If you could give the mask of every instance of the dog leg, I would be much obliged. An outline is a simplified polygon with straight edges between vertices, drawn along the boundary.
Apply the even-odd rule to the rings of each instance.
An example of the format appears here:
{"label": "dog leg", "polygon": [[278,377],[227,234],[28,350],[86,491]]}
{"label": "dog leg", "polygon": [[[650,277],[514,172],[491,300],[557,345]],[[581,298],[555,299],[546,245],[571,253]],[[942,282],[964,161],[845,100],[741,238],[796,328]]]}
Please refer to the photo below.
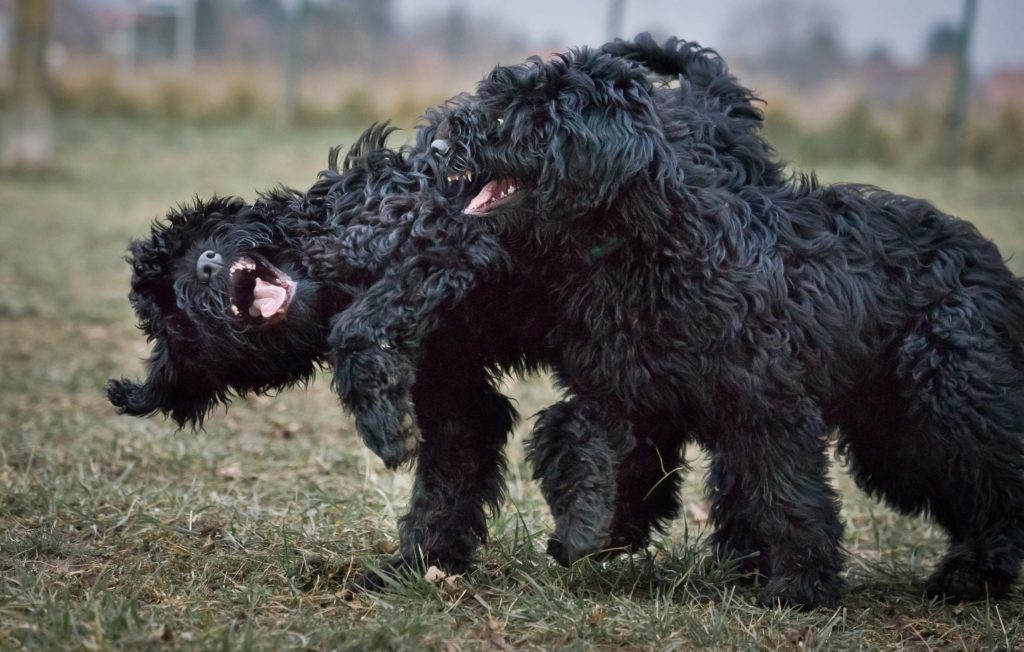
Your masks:
{"label": "dog leg", "polygon": [[724,562],[737,564],[741,573],[751,579],[766,579],[771,572],[770,547],[746,522],[743,516],[751,497],[747,495],[746,484],[741,477],[731,471],[723,456],[713,453],[706,481],[707,492],[712,501],[711,518],[716,527],[710,539],[717,558]]}
{"label": "dog leg", "polygon": [[380,457],[388,468],[395,468],[415,455],[421,436],[411,396],[416,377],[414,361],[409,356],[396,350],[368,343],[360,348],[354,345],[350,336],[346,344],[335,352],[334,385],[344,405],[352,411],[359,432],[368,448]]}
{"label": "dog leg", "polygon": [[534,479],[540,482],[541,491],[548,503],[555,522],[555,532],[548,542],[548,553],[561,564],[566,566],[605,547],[615,507],[615,480],[616,454],[609,437],[629,438],[628,423],[624,425],[626,432],[614,432],[615,424],[608,422],[579,400],[558,402],[541,412],[528,445],[527,459],[534,467]]}
{"label": "dog leg", "polygon": [[[837,603],[841,589],[840,571],[842,567],[840,540],[843,528],[839,520],[838,498],[827,477],[828,464],[823,421],[813,408],[806,407],[787,420],[775,414],[752,420],[756,427],[734,423],[718,432],[712,444],[718,476],[732,483],[718,499],[711,516],[724,533],[716,536],[719,542],[740,548],[736,551],[742,553],[751,548],[768,546],[767,581],[758,599],[765,605],[780,605],[805,608],[828,607]],[[800,406],[801,401],[795,398],[788,405]]]}
{"label": "dog leg", "polygon": [[1019,574],[1024,551],[1024,374],[1012,362],[1021,358],[984,320],[984,305],[973,305],[969,296],[956,303],[948,299],[904,339],[897,354],[893,381],[864,398],[880,407],[843,424],[841,443],[859,483],[903,513],[929,512],[949,533],[952,545],[928,581],[927,590],[931,596],[961,599],[983,599],[1005,594]]}
{"label": "dog leg", "polygon": [[416,376],[416,367],[428,338],[438,328],[445,311],[461,303],[468,291],[481,281],[499,247],[493,240],[479,238],[482,242],[472,241],[465,246],[474,254],[450,268],[406,269],[400,267],[375,284],[333,320],[328,343],[335,358],[334,385],[343,404],[353,412],[359,430],[367,446],[391,469],[412,458],[416,451],[419,435],[411,393]]}
{"label": "dog leg", "polygon": [[663,424],[641,423],[634,427],[640,434],[635,446],[618,465],[615,513],[611,522],[608,549],[612,552],[637,552],[643,550],[649,542],[652,531],[662,531],[677,515],[680,507],[679,492],[687,467],[683,457],[678,428],[666,429]]}
{"label": "dog leg", "polygon": [[354,415],[357,427],[366,445],[392,469],[415,456],[420,434],[412,398],[412,391],[416,378],[416,365],[427,337],[437,326],[441,312],[428,306],[421,310],[411,308],[407,294],[411,289],[406,282],[388,277],[375,284],[343,312],[334,318],[328,342],[334,357],[334,386],[342,402]]}
{"label": "dog leg", "polygon": [[[495,390],[481,375],[481,369],[470,369],[471,363],[457,358],[431,354],[424,362],[414,392],[424,439],[419,450],[409,511],[399,521],[400,555],[383,563],[381,571],[386,573],[409,567],[422,571],[423,565],[436,565],[450,573],[463,572],[470,567],[476,550],[487,538],[486,509],[496,513],[503,501],[505,460],[503,448],[517,418],[510,400]],[[366,573],[354,582],[353,589],[378,589],[385,585],[378,573]]]}

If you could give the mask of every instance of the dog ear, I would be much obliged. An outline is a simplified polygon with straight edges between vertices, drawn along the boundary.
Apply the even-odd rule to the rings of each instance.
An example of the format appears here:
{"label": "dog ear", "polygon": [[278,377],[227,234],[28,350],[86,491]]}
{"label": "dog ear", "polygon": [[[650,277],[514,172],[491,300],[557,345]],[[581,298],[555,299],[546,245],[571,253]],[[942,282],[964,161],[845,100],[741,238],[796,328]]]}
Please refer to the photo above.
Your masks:
{"label": "dog ear", "polygon": [[119,414],[143,417],[159,412],[171,417],[180,429],[190,425],[193,429],[200,428],[206,415],[214,406],[225,401],[225,395],[210,386],[208,379],[190,374],[183,374],[176,370],[164,343],[158,339],[148,363],[148,377],[142,384],[125,379],[109,379],[106,388],[108,399],[118,410]]}
{"label": "dog ear", "polygon": [[593,51],[583,51],[568,59],[559,94],[559,104],[563,111],[555,127],[563,131],[562,138],[550,138],[551,146],[563,151],[552,151],[546,159],[562,169],[550,178],[554,184],[563,186],[559,192],[564,198],[564,180],[575,178],[584,185],[576,195],[591,206],[613,201],[624,184],[646,179],[657,186],[672,173],[673,159],[652,97],[653,87],[644,70],[629,61]]}

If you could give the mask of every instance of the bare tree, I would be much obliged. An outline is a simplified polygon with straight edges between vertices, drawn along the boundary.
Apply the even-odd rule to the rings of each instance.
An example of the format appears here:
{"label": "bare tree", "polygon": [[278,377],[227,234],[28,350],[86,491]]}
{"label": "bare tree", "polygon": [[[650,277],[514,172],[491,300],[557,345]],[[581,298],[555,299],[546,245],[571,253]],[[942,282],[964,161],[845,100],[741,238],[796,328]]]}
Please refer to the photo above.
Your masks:
{"label": "bare tree", "polygon": [[52,113],[46,67],[46,56],[52,7],[51,0],[16,0],[15,30],[10,59],[12,64],[13,102],[4,153],[4,161],[9,166],[20,169],[37,170],[51,167],[53,160],[53,142]]}

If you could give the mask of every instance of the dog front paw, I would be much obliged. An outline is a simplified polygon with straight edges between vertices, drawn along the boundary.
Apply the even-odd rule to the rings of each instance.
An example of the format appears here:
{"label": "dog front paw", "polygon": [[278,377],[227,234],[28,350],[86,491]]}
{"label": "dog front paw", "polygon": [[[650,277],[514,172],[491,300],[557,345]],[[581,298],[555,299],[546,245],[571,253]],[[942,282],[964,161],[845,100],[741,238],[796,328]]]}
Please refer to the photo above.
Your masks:
{"label": "dog front paw", "polygon": [[594,533],[589,536],[576,536],[564,534],[559,535],[557,532],[549,537],[546,550],[548,555],[563,567],[568,567],[584,558],[604,559],[627,551],[622,548],[615,549],[608,545],[606,536]]}
{"label": "dog front paw", "polygon": [[758,596],[758,601],[762,606],[769,607],[795,608],[805,610],[835,607],[839,601],[841,590],[841,582],[837,576],[827,576],[819,574],[812,578],[806,577],[771,577]]}
{"label": "dog front paw", "polygon": [[356,425],[366,445],[377,454],[388,468],[395,468],[414,457],[422,438],[413,409],[412,405],[404,401],[396,402],[385,399],[376,401],[371,406],[355,410]]}
{"label": "dog front paw", "polygon": [[384,560],[377,567],[365,569],[356,573],[350,581],[346,583],[343,593],[344,600],[353,600],[357,595],[372,593],[384,593],[389,586],[397,582],[402,575],[418,571],[418,565],[409,561],[402,556],[398,555]]}
{"label": "dog front paw", "polygon": [[373,345],[358,349],[336,352],[334,384],[342,403],[351,410],[355,417],[357,427],[365,443],[390,468],[394,468],[413,457],[422,438],[417,423],[412,398],[412,387],[415,380],[414,365],[409,358],[392,347]]}

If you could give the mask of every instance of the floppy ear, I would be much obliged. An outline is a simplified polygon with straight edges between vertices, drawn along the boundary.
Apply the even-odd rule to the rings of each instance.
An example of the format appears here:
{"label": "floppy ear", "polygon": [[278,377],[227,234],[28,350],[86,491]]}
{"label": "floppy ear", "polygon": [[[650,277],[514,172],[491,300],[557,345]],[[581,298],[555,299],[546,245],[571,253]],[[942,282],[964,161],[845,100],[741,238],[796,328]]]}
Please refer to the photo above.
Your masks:
{"label": "floppy ear", "polygon": [[673,160],[653,99],[651,82],[639,67],[625,60],[585,53],[566,74],[566,81],[559,95],[561,137],[550,139],[551,147],[563,150],[549,152],[547,160],[563,168],[556,178],[548,178],[554,186],[552,190],[566,197],[565,184],[574,180],[582,186],[574,194],[580,202],[593,207],[613,201],[624,184],[649,183],[658,187],[672,173]]}
{"label": "floppy ear", "polygon": [[223,393],[209,387],[209,382],[202,378],[183,376],[175,370],[164,343],[158,340],[147,364],[149,377],[142,384],[122,378],[109,380],[106,387],[108,399],[117,408],[119,413],[134,416],[148,416],[160,412],[171,417],[180,428],[190,426],[194,429],[202,426],[203,419],[211,409],[226,398]]}

